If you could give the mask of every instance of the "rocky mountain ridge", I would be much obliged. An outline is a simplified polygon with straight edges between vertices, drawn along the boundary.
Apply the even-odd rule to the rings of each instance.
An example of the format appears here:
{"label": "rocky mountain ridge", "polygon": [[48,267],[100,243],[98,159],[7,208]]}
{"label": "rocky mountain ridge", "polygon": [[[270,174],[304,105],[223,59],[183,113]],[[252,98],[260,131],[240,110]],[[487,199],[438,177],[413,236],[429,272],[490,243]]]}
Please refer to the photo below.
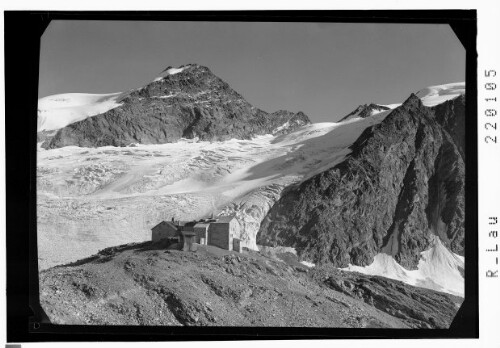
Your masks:
{"label": "rocky mountain ridge", "polygon": [[211,72],[208,68],[194,64],[190,64],[177,69],[169,67],[155,80],[143,87],[120,97],[120,105],[103,113],[71,124],[59,130],[52,138],[46,140],[41,147],[49,149],[72,145],[83,147],[116,146],[126,146],[134,143],[155,144],[174,142],[182,138],[216,141],[228,140],[232,138],[241,139],[250,139],[257,135],[287,133],[311,122],[303,112],[294,113],[283,111],[270,114],[251,105],[225,82]]}
{"label": "rocky mountain ridge", "polygon": [[343,162],[301,183],[287,188],[262,222],[257,238],[257,244],[293,246],[302,257],[319,264],[328,263],[341,267],[372,264],[375,254],[382,252],[392,255],[402,266],[410,270],[416,268],[422,251],[428,248],[432,235],[437,235],[448,248],[459,255],[463,255],[464,241],[464,197],[465,171],[463,153],[464,140],[465,98],[461,96],[432,108],[424,106],[418,97],[412,94],[401,106],[390,112],[380,124],[366,129],[350,148],[351,152]]}

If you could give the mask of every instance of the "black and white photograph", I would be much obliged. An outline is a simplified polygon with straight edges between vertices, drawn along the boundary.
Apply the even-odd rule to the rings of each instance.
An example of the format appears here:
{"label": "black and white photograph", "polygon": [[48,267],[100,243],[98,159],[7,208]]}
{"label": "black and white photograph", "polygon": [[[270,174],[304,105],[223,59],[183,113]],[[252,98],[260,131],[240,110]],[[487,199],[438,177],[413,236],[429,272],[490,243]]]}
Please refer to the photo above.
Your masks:
{"label": "black and white photograph", "polygon": [[484,6],[467,6],[459,0],[454,8],[424,1],[413,9],[354,7],[345,9],[246,7],[241,8],[179,4],[142,10],[138,7],[96,10],[82,5],[82,9],[4,10],[5,110],[4,134],[6,227],[6,344],[51,344],[61,342],[119,342],[131,347],[133,342],[221,343],[220,347],[242,343],[242,348],[272,341],[281,346],[337,343],[359,348],[370,339],[387,346],[428,347],[454,342],[454,347],[494,346],[499,299],[498,196],[498,90],[498,52],[490,48],[494,14]]}
{"label": "black and white photograph", "polygon": [[52,323],[85,325],[248,326],[371,328],[449,328],[464,298],[465,136],[465,50],[449,25],[424,24],[53,21],[42,36],[37,119],[37,237],[41,305]]}

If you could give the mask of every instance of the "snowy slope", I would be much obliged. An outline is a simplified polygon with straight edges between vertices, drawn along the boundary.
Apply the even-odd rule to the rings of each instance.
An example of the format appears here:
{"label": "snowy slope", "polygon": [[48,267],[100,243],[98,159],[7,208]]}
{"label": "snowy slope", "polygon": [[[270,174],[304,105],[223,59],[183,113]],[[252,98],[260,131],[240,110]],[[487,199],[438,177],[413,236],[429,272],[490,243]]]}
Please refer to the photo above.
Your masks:
{"label": "snowy slope", "polygon": [[122,92],[107,94],[95,94],[73,93],[61,94],[44,97],[38,100],[38,124],[37,131],[45,131],[58,129],[75,122],[80,121],[88,117],[100,114],[121,105],[118,100],[122,97]]}
{"label": "snowy slope", "polygon": [[464,257],[455,254],[448,250],[441,242],[438,237],[434,237],[431,248],[421,253],[421,258],[419,262],[417,270],[407,270],[397,263],[391,255],[381,253],[376,255],[373,263],[366,267],[350,265],[342,270],[359,272],[364,274],[381,276],[402,281],[408,284],[448,293],[459,296],[464,297],[464,280],[463,276],[464,264]]}
{"label": "snowy slope", "polygon": [[416,96],[420,98],[425,106],[431,107],[440,104],[444,102],[455,98],[462,94],[465,94],[465,82],[458,82],[454,83],[432,86],[428,87],[421,90],[416,93]]}

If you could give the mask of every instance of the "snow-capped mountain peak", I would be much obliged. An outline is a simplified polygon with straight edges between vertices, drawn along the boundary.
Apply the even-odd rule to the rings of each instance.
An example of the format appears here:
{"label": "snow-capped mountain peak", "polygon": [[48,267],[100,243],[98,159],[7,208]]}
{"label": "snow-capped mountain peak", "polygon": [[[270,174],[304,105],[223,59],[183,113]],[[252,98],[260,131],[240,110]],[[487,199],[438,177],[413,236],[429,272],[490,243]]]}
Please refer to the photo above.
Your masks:
{"label": "snow-capped mountain peak", "polygon": [[[184,138],[198,138],[204,140],[228,140],[232,138],[247,139],[258,135],[290,133],[298,127],[311,123],[304,113],[279,112],[271,114],[257,108],[249,103],[227,83],[210,71],[207,67],[196,64],[188,64],[176,68],[168,66],[158,77],[141,88],[132,90],[123,95],[116,95],[118,102],[106,110],[99,109],[100,112],[78,114],[77,123],[72,125],[66,122],[58,132],[46,137],[42,146],[48,148],[74,145],[81,146],[122,146],[134,143],[161,143],[174,142]],[[84,119],[91,116],[95,116],[90,120]]]}
{"label": "snow-capped mountain peak", "polygon": [[[50,131],[59,129],[76,122],[81,121],[89,117],[98,115],[122,105],[122,100],[132,93],[140,90],[148,85],[144,86],[124,92],[119,92],[103,94],[77,93],[68,93],[52,95],[38,99],[38,122],[37,131]],[[189,64],[174,68],[170,66],[163,70],[160,75],[149,83],[156,82],[163,80],[165,77],[178,74],[192,67],[202,67],[196,64]]]}

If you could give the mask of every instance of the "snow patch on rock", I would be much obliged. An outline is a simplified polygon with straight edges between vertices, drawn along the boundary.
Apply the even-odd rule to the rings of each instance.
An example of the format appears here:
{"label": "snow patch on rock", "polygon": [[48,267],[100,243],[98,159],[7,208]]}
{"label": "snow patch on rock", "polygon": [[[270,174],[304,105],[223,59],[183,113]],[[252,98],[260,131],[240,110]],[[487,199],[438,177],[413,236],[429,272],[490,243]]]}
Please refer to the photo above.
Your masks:
{"label": "snow patch on rock", "polygon": [[275,129],[272,133],[273,134],[275,134],[283,130],[285,130],[290,127],[290,123],[288,120],[287,122],[280,126]]}
{"label": "snow patch on rock", "polygon": [[154,82],[161,81],[161,80],[170,75],[174,75],[182,72],[191,66],[187,65],[179,68],[173,68],[171,67],[166,69],[157,77],[152,81]]}
{"label": "snow patch on rock", "polygon": [[380,253],[375,256],[373,263],[367,266],[356,266],[351,264],[342,270],[358,272],[369,275],[375,275],[402,281],[408,284],[464,297],[464,280],[463,276],[464,264],[464,257],[453,253],[446,248],[437,236],[433,236],[431,247],[428,250],[421,252],[421,256],[418,266],[416,270],[408,270],[403,267],[390,255],[384,253]]}
{"label": "snow patch on rock", "polygon": [[315,266],[315,264],[307,261],[301,261],[300,263],[310,268],[316,267]]}

